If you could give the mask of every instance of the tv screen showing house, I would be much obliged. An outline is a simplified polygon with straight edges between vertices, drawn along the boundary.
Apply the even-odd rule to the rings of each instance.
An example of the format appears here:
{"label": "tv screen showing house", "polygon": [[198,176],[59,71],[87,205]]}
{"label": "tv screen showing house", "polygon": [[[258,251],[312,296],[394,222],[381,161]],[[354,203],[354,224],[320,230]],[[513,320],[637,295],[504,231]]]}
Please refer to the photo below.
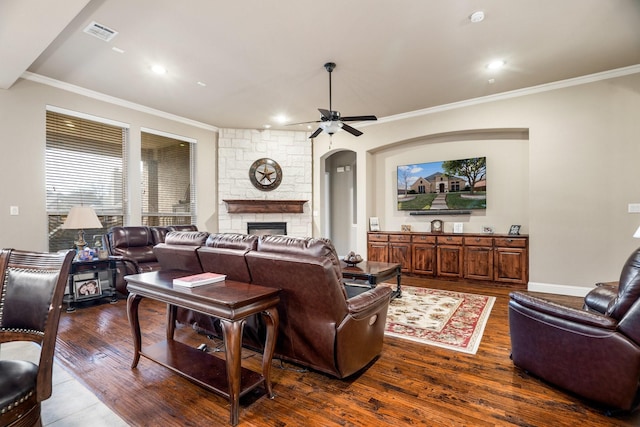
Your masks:
{"label": "tv screen showing house", "polygon": [[486,183],[486,157],[477,157],[464,159],[402,165],[397,166],[397,209],[403,211],[450,210],[486,209],[487,188]]}

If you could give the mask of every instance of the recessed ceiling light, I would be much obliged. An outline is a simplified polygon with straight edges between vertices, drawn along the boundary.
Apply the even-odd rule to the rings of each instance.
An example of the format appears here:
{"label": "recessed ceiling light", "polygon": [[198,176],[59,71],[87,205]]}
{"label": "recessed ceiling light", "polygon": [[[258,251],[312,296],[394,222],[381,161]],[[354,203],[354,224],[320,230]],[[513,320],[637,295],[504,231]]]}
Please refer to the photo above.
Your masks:
{"label": "recessed ceiling light", "polygon": [[198,80],[197,85],[204,87],[208,86],[207,85],[207,84],[201,81],[199,81]]}
{"label": "recessed ceiling light", "polygon": [[124,50],[114,46],[113,48],[112,46],[112,50],[118,53],[122,53],[121,54],[125,52]]}
{"label": "recessed ceiling light", "polygon": [[266,124],[265,123],[264,128],[267,129],[271,128],[271,125],[270,124]]}
{"label": "recessed ceiling light", "polygon": [[505,65],[505,61],[501,60],[494,60],[487,64],[487,68],[493,70],[499,69],[503,67]]}
{"label": "recessed ceiling light", "polygon": [[490,84],[494,84],[495,83],[495,79],[492,78],[488,80],[489,85]]}
{"label": "recessed ceiling light", "polygon": [[476,11],[469,16],[469,20],[473,23],[478,23],[484,20],[485,16],[484,12],[482,11]]}
{"label": "recessed ceiling light", "polygon": [[151,67],[151,70],[155,73],[161,75],[166,74],[167,72],[166,68],[163,67],[163,66],[156,64]]}
{"label": "recessed ceiling light", "polygon": [[283,124],[287,122],[288,120],[288,118],[284,115],[282,114],[275,117],[274,118],[278,123]]}

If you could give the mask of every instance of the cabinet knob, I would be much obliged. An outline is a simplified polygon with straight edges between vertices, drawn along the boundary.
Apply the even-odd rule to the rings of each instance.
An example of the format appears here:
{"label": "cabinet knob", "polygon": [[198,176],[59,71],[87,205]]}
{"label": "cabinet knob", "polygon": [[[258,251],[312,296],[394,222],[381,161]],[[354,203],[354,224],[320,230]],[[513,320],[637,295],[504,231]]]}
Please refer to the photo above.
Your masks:
{"label": "cabinet knob", "polygon": [[476,237],[476,242],[479,242],[480,240],[480,238],[478,237]]}

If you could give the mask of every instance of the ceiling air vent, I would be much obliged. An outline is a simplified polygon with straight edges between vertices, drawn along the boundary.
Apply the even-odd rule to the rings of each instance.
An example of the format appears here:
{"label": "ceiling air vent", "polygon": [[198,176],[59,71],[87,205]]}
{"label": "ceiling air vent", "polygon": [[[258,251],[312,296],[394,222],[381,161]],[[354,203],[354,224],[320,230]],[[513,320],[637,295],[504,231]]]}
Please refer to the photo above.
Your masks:
{"label": "ceiling air vent", "polygon": [[114,38],[118,33],[118,32],[98,23],[93,20],[83,31],[86,33],[96,37],[104,41],[108,42]]}

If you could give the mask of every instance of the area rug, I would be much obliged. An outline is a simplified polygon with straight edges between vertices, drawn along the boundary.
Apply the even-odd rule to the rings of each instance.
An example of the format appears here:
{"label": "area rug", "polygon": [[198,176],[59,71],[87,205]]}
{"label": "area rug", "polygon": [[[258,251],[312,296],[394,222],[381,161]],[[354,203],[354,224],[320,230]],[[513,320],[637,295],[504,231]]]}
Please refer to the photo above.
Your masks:
{"label": "area rug", "polygon": [[478,349],[486,324],[495,301],[495,297],[434,289],[402,286],[402,298],[396,298],[390,303],[387,318],[385,333],[387,335],[470,354],[475,354]]}

